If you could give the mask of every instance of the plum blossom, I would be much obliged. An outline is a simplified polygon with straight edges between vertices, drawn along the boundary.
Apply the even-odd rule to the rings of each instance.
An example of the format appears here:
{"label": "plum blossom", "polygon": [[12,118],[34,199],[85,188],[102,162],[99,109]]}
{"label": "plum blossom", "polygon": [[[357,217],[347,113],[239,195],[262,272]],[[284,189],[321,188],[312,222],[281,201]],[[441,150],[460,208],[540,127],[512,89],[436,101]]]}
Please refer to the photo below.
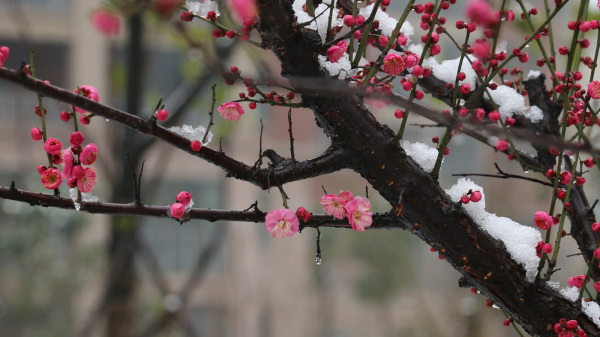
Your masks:
{"label": "plum blossom", "polygon": [[119,16],[113,12],[103,8],[99,8],[92,13],[92,22],[96,29],[103,34],[109,36],[118,34],[121,24]]}
{"label": "plum blossom", "polygon": [[600,81],[594,81],[588,84],[588,92],[593,99],[600,99]]}
{"label": "plum blossom", "polygon": [[170,213],[173,217],[178,219],[182,217],[185,213],[185,206],[184,206],[180,203],[175,203],[170,206]]}
{"label": "plum blossom", "polygon": [[582,274],[580,275],[568,277],[568,283],[571,287],[575,287],[580,288],[583,286],[586,279],[586,276]]}
{"label": "plum blossom", "polygon": [[[98,90],[94,87],[90,85],[85,85],[81,86],[77,89],[75,89],[75,93],[80,94],[87,98],[96,102],[100,101],[99,100],[99,94]],[[78,107],[74,107],[76,112],[81,113],[83,113],[87,112],[83,109]]]}
{"label": "plum blossom", "polygon": [[399,75],[403,71],[405,70],[406,66],[405,61],[403,57],[399,55],[394,53],[390,53],[384,57],[383,64],[383,70],[387,73],[393,76]]}
{"label": "plum blossom", "polygon": [[71,144],[75,146],[78,146],[82,144],[85,139],[84,135],[79,131],[74,131],[76,132],[72,132],[69,139]]}
{"label": "plum blossom", "polygon": [[346,215],[345,203],[337,196],[333,194],[324,195],[321,199],[320,204],[323,205],[325,211],[327,215],[333,215],[334,218],[339,219],[343,219]]}
{"label": "plum blossom", "polygon": [[72,174],[73,165],[73,155],[69,148],[63,151],[63,159],[64,157],[63,165],[63,169],[62,174],[63,178],[67,179],[71,178]]}
{"label": "plum blossom", "polygon": [[470,21],[488,28],[495,26],[498,22],[497,18],[495,14],[496,12],[488,2],[484,0],[472,0],[467,3],[466,8],[466,17],[468,17]]}
{"label": "plum blossom", "polygon": [[93,164],[96,160],[98,153],[98,149],[97,147],[94,143],[90,143],[84,147],[79,157],[81,164],[85,165],[89,165]]}
{"label": "plum blossom", "polygon": [[96,174],[94,169],[87,167],[83,172],[83,176],[82,176],[77,179],[77,186],[79,190],[83,193],[90,193],[94,187],[96,183]]}
{"label": "plum blossom", "polygon": [[209,0],[201,1],[191,1],[187,0],[185,6],[190,12],[197,16],[201,17],[206,18],[209,12],[214,11],[217,17],[221,14],[218,9],[218,4],[214,1]]}
{"label": "plum blossom", "polygon": [[258,15],[258,7],[255,0],[229,0],[231,6],[240,18],[245,21],[247,20],[254,21]]}
{"label": "plum blossom", "polygon": [[184,206],[187,206],[190,202],[192,198],[191,194],[190,193],[186,191],[181,191],[176,197],[176,201]]}
{"label": "plum blossom", "polygon": [[278,209],[268,212],[265,218],[265,224],[266,230],[272,234],[275,238],[279,239],[292,236],[299,231],[299,221],[296,215],[293,210],[282,208],[283,209]]}
{"label": "plum blossom", "polygon": [[5,60],[8,58],[10,50],[9,47],[4,46],[0,46],[0,67],[3,67]]}
{"label": "plum blossom", "polygon": [[44,187],[48,189],[55,189],[59,187],[62,181],[62,177],[61,173],[58,169],[54,168],[49,168],[43,172],[41,177],[41,181]]}
{"label": "plum blossom", "polygon": [[51,155],[58,154],[61,152],[62,144],[59,140],[52,138],[48,138],[44,145],[44,150]]}
{"label": "plum blossom", "polygon": [[219,107],[217,109],[221,116],[222,117],[229,120],[234,121],[236,121],[240,119],[241,115],[245,113],[244,109],[243,109],[239,103],[235,102],[229,102],[223,104]]}
{"label": "plum blossom", "polygon": [[534,224],[539,228],[543,230],[547,230],[548,229],[552,226],[553,222],[552,218],[547,212],[543,211],[539,211],[535,213],[534,218]]}
{"label": "plum blossom", "polygon": [[310,219],[311,215],[311,213],[307,211],[304,207],[299,207],[296,212],[297,216],[304,222],[306,222]]}
{"label": "plum blossom", "polygon": [[346,42],[344,41],[340,41],[340,42],[330,47],[327,51],[327,55],[331,63],[337,63],[342,57],[346,52],[348,47]]}
{"label": "plum blossom", "polygon": [[364,229],[372,224],[372,218],[371,205],[369,200],[363,197],[357,196],[346,204],[346,208],[348,216],[348,219],[352,227],[356,231],[364,231]]}

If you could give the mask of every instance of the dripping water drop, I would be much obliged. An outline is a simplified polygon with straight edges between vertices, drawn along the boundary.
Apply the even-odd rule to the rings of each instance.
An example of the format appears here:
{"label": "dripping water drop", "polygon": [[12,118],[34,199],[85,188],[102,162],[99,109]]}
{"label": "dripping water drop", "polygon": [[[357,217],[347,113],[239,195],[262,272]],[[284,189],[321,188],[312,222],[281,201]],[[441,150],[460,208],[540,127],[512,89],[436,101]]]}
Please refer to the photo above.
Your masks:
{"label": "dripping water drop", "polygon": [[316,263],[317,265],[321,265],[322,264],[322,260],[320,256],[317,255],[316,258]]}

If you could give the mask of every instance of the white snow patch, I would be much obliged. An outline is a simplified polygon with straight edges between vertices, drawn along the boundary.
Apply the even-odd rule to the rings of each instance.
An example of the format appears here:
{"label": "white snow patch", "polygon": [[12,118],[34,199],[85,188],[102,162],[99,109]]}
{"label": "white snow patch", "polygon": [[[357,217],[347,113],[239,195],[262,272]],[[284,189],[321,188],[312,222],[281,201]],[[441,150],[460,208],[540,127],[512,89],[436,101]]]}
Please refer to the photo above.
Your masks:
{"label": "white snow patch", "polygon": [[570,300],[570,301],[574,302],[577,300],[579,293],[579,289],[576,287],[567,287],[562,289],[561,289],[559,293],[566,299]]}
{"label": "white snow patch", "polygon": [[[72,201],[73,201],[75,209],[78,211],[80,210],[81,206],[78,202],[78,189],[76,188],[70,188],[69,191],[69,196]],[[99,197],[95,196],[90,192],[88,193],[81,193],[82,202],[99,202]]]}
{"label": "white snow patch", "polygon": [[[332,1],[324,1],[315,8],[315,18],[311,17],[308,13],[304,12],[303,7],[306,3],[306,0],[295,0],[293,4],[293,9],[296,16],[298,24],[304,24],[310,22],[305,28],[316,30],[319,34],[323,43],[324,43],[326,38],[330,11],[329,5]],[[334,8],[332,16],[331,28],[343,25],[343,18],[338,18],[339,10],[340,9]]]}
{"label": "white snow patch", "polygon": [[203,126],[199,126],[195,128],[189,125],[184,124],[182,127],[174,126],[169,128],[169,131],[180,135],[186,138],[191,141],[200,141],[204,147],[206,145],[213,139],[213,134],[209,131],[206,142],[204,144],[202,141],[206,132],[206,128]]}
{"label": "white snow patch", "polygon": [[323,69],[327,70],[330,75],[338,77],[338,79],[344,79],[352,76],[357,73],[358,69],[352,69],[348,54],[344,52],[344,54],[335,64],[329,61],[326,56],[322,55],[318,55],[318,60],[320,65]]}
{"label": "white snow patch", "polygon": [[[423,65],[427,67],[431,67],[433,75],[439,78],[440,80],[454,84],[458,71],[458,67],[460,62],[460,58],[449,60],[445,60],[440,64],[432,57],[425,59]],[[477,75],[471,66],[469,60],[465,57],[460,71],[464,72],[466,76],[465,80],[459,81],[459,85],[465,84],[469,84],[474,91],[477,79]]]}
{"label": "white snow patch", "polygon": [[[385,12],[378,10],[375,16],[375,20],[379,20],[379,28],[383,34],[389,37],[392,35],[393,31],[398,23],[398,21]],[[400,28],[400,32],[405,36],[409,38],[414,34],[414,29],[412,25],[407,21],[405,21]],[[365,19],[369,18],[374,8],[374,3],[362,9],[358,12],[365,17]]]}
{"label": "white snow patch", "polygon": [[218,4],[214,1],[209,0],[201,1],[191,1],[187,0],[185,6],[186,8],[195,15],[199,16],[205,19],[210,11],[214,11],[217,17],[221,15],[218,8]]}
{"label": "white snow patch", "polygon": [[558,291],[558,290],[560,286],[560,282],[556,281],[548,281],[546,282],[549,287],[553,289]]}
{"label": "white snow patch", "polygon": [[513,88],[503,85],[499,85],[496,90],[488,90],[495,103],[499,105],[498,111],[501,115],[503,119],[510,117],[514,114],[522,115],[535,123],[543,118],[543,113],[537,106],[525,106],[525,98]]}
{"label": "white snow patch", "polygon": [[[600,327],[600,307],[597,303],[593,301],[587,302],[583,299],[581,301],[582,310],[596,325]],[[560,290],[560,295],[569,300],[574,302],[579,298],[580,288],[574,287],[567,287]]]}
{"label": "white snow patch", "polygon": [[419,57],[422,55],[424,47],[422,44],[410,44],[407,49],[411,52],[419,56]]}
{"label": "white snow patch", "polygon": [[408,141],[404,140],[400,143],[401,146],[409,156],[427,172],[431,172],[435,165],[436,159],[437,161],[438,150],[430,146],[423,143],[418,142],[412,143]]}
{"label": "white snow patch", "polygon": [[526,80],[534,79],[540,77],[541,73],[540,71],[534,70],[530,70],[527,76]]}
{"label": "white snow patch", "polygon": [[471,190],[475,191],[479,190],[482,194],[482,199],[478,202],[471,202],[467,204],[462,204],[465,210],[481,228],[494,238],[500,240],[505,246],[512,258],[525,268],[527,281],[533,282],[537,274],[537,269],[540,259],[537,255],[535,249],[538,242],[542,241],[540,232],[534,228],[522,225],[506,217],[500,217],[492,213],[488,213],[485,209],[485,196],[482,188],[470,180],[465,178],[460,178],[456,184],[446,191],[446,192],[454,202],[460,202],[461,197]]}

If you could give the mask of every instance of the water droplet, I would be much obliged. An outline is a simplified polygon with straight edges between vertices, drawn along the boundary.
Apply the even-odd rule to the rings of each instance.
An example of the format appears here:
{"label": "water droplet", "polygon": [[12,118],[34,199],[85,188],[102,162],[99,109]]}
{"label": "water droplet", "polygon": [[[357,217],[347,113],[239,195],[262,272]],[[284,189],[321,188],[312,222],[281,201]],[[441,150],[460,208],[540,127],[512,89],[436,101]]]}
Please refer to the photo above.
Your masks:
{"label": "water droplet", "polygon": [[109,122],[110,120],[111,119],[106,119],[106,122]]}
{"label": "water droplet", "polygon": [[493,303],[492,308],[499,309],[500,309],[495,303],[494,305]]}
{"label": "water droplet", "polygon": [[317,256],[316,259],[316,263],[317,265],[321,265],[322,264],[322,260],[320,256]]}
{"label": "water droplet", "polygon": [[76,202],[74,202],[74,206],[76,211],[79,211],[80,209],[80,204]]}
{"label": "water droplet", "polygon": [[529,170],[525,170],[524,173],[527,174],[529,173]]}

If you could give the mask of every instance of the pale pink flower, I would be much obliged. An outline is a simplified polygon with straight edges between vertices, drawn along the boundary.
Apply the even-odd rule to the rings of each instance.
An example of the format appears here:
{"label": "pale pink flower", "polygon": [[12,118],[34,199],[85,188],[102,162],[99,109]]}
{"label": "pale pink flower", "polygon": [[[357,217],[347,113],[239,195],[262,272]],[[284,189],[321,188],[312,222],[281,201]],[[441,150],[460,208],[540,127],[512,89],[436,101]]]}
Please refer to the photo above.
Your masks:
{"label": "pale pink flower", "polygon": [[248,20],[252,21],[256,19],[258,15],[258,7],[255,0],[229,0],[231,6],[239,17],[244,21]]}
{"label": "pale pink flower", "polygon": [[472,0],[467,3],[466,8],[466,15],[470,21],[488,28],[495,26],[498,22],[496,15],[496,12],[488,2],[484,0]]}
{"label": "pale pink flower", "polygon": [[357,196],[353,200],[349,201],[346,205],[347,214],[349,222],[352,226],[355,231],[364,231],[364,229],[372,224],[372,218],[371,205],[369,200],[365,198]]}
{"label": "pale pink flower", "polygon": [[230,102],[222,104],[218,109],[217,109],[221,116],[222,117],[229,120],[234,121],[236,121],[240,119],[241,115],[245,113],[244,109],[243,109],[239,103],[235,102]]}
{"label": "pale pink flower", "polygon": [[338,196],[339,199],[342,204],[344,205],[348,202],[354,199],[354,197],[352,193],[348,191],[341,191]]}
{"label": "pale pink flower", "polygon": [[489,60],[490,60],[491,54],[491,47],[488,42],[480,39],[477,39],[475,42],[474,50],[473,54],[482,61],[485,62]]}
{"label": "pale pink flower", "polygon": [[184,206],[180,203],[175,203],[170,206],[170,213],[173,217],[178,219],[182,217],[185,213],[185,206]]}
{"label": "pale pink flower", "polygon": [[334,218],[339,219],[343,219],[346,215],[346,209],[339,197],[333,194],[324,195],[321,199],[320,204],[323,205],[325,211],[327,215],[333,215]]}
{"label": "pale pink flower", "polygon": [[98,149],[97,147],[94,143],[90,143],[84,147],[79,157],[81,164],[85,165],[89,165],[93,164],[96,160],[98,153]]}
{"label": "pale pink flower", "polygon": [[[84,85],[79,87],[79,89],[75,89],[75,93],[80,94],[89,99],[98,102],[99,100],[99,94],[98,90],[94,87],[90,85]],[[82,114],[86,112],[86,111],[78,107],[75,107],[75,111]]]}
{"label": "pale pink flower", "polygon": [[48,153],[52,155],[60,153],[62,148],[62,144],[59,140],[52,138],[48,138],[44,145],[44,150]]}
{"label": "pale pink flower", "polygon": [[600,81],[594,81],[588,84],[588,92],[593,99],[600,99]]}
{"label": "pale pink flower", "polygon": [[347,44],[345,41],[341,41],[335,45],[331,46],[327,51],[327,55],[331,63],[337,63],[347,50]]}
{"label": "pale pink flower", "polygon": [[184,206],[187,206],[190,202],[192,198],[191,194],[190,193],[186,191],[181,191],[176,197],[176,201]]}
{"label": "pale pink flower", "polygon": [[121,24],[119,16],[112,12],[108,10],[103,8],[99,8],[92,13],[91,19],[93,24],[98,31],[107,36],[114,35],[118,34]]}
{"label": "pale pink flower", "polygon": [[41,177],[41,181],[44,187],[48,189],[55,189],[59,187],[62,181],[62,178],[61,173],[58,169],[54,168],[50,168],[46,170],[45,170],[42,175]]}
{"label": "pale pink flower", "polygon": [[398,54],[390,53],[384,57],[383,64],[383,70],[387,73],[393,76],[399,75],[403,71],[406,69],[406,66],[404,58]]}
{"label": "pale pink flower", "polygon": [[278,209],[268,212],[265,218],[265,224],[267,231],[271,233],[275,238],[279,239],[292,236],[299,231],[299,221],[296,215],[292,210],[283,208],[282,209]]}
{"label": "pale pink flower", "polygon": [[548,229],[552,226],[553,222],[552,218],[547,212],[543,211],[539,211],[535,213],[534,218],[534,224],[539,228],[543,230],[547,230]]}
{"label": "pale pink flower", "polygon": [[63,160],[63,169],[62,174],[63,178],[67,179],[71,178],[72,174],[73,165],[73,156],[72,152],[68,149],[67,149],[63,151],[64,162]]}
{"label": "pale pink flower", "polygon": [[5,60],[8,58],[10,51],[9,47],[4,46],[0,46],[0,67],[3,67]]}
{"label": "pale pink flower", "polygon": [[96,183],[96,174],[94,169],[87,167],[89,168],[85,168],[83,176],[77,179],[77,186],[79,190],[83,193],[87,193],[91,192],[94,187]]}

